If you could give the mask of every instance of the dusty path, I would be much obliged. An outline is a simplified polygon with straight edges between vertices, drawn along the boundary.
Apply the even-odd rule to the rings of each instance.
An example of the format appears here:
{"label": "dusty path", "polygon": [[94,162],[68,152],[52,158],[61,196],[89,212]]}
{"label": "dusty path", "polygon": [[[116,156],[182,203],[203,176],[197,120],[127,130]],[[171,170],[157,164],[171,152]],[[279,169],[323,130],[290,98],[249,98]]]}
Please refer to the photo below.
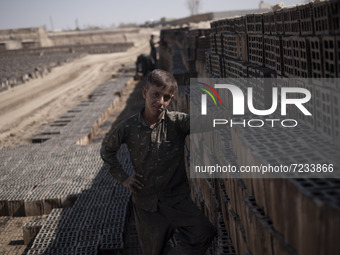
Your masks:
{"label": "dusty path", "polygon": [[41,130],[41,125],[45,125],[51,122],[67,110],[84,99],[95,88],[99,85],[112,79],[111,76],[120,68],[122,64],[129,65],[134,63],[138,55],[149,51],[148,35],[143,35],[140,42],[126,52],[101,55],[88,55],[59,67],[54,68],[51,73],[42,78],[33,80],[23,85],[15,87],[10,90],[0,93],[0,147],[8,146],[12,147],[21,144],[29,143],[28,139]]}

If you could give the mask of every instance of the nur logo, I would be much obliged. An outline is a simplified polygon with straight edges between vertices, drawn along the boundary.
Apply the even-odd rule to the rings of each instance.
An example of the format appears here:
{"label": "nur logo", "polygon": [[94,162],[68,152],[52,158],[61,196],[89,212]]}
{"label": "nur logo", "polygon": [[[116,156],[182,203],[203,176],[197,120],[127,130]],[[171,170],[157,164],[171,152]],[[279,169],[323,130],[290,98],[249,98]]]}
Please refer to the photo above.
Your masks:
{"label": "nur logo", "polygon": [[[307,102],[311,99],[311,95],[310,91],[304,88],[292,87],[281,87],[281,115],[284,116],[288,114],[286,109],[288,104],[295,105],[304,115],[308,116],[313,115],[302,105]],[[221,89],[228,89],[233,99],[233,115],[245,115],[245,98],[242,90],[235,85],[227,84],[215,84],[214,88]],[[273,86],[272,91],[272,104],[270,108],[265,110],[255,109],[253,102],[253,88],[248,86],[247,91],[247,104],[249,111],[253,114],[260,116],[270,115],[276,111],[278,104],[278,88]],[[206,116],[207,112],[207,95],[202,93],[201,98],[201,114]],[[213,87],[208,85],[201,82],[197,82],[200,84],[208,88],[216,95],[220,102],[222,107],[222,103],[219,95]],[[217,106],[216,100],[210,91],[204,88],[199,88],[208,94],[212,99]],[[288,94],[292,94],[293,93],[301,95],[297,98],[288,98]]]}
{"label": "nur logo", "polygon": [[209,89],[216,95],[218,99],[221,106],[222,106],[222,102],[220,97],[216,90],[211,86],[207,84],[200,82],[198,82],[199,84],[207,88],[203,88],[198,88],[201,90],[205,92],[208,93],[206,94],[202,94],[201,97],[201,104],[202,102],[201,109],[201,113],[202,115],[206,115],[207,113],[207,95],[208,94],[211,97],[215,105],[217,106],[217,103],[212,93],[208,90]]}

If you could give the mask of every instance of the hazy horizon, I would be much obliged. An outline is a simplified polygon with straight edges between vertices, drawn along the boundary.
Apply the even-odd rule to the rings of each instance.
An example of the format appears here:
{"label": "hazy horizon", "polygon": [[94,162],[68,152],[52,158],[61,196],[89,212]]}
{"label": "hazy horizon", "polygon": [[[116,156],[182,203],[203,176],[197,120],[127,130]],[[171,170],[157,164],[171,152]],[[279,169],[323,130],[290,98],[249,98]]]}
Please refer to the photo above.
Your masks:
{"label": "hazy horizon", "polygon": [[[123,23],[126,24],[130,23],[143,24],[147,21],[157,21],[164,17],[169,18],[181,18],[190,16],[190,12],[186,4],[187,0],[174,0],[170,1],[148,0],[141,1],[133,0],[118,1],[112,0],[74,0],[70,1],[62,0],[57,1],[45,0],[2,0],[0,3],[0,30],[7,29],[30,27],[45,27],[48,31],[52,30],[71,30],[77,28],[84,29],[88,27],[101,27],[103,28],[116,27]],[[224,0],[201,0],[200,3],[199,13],[215,12],[232,10],[253,9],[258,9],[260,1],[246,0],[241,0],[233,2]],[[286,0],[285,7],[299,3],[305,2],[305,0]],[[274,5],[281,1],[267,0],[270,5]]]}

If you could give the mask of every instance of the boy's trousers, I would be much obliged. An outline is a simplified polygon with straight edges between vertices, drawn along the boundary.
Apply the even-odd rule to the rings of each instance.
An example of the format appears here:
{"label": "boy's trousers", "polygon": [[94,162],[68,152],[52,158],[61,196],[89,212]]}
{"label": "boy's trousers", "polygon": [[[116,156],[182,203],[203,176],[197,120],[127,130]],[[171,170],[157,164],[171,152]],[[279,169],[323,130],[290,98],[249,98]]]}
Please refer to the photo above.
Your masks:
{"label": "boy's trousers", "polygon": [[[192,254],[197,255],[204,254],[210,245],[215,233],[214,227],[204,214],[201,212],[189,197],[188,197],[172,206],[160,201],[158,203],[158,212],[150,212],[139,208],[134,205],[134,212],[138,237],[144,254],[147,255],[174,254],[183,254],[187,255]],[[171,248],[168,244],[169,239],[173,236],[175,228],[177,230],[176,239],[180,242],[175,248]]]}

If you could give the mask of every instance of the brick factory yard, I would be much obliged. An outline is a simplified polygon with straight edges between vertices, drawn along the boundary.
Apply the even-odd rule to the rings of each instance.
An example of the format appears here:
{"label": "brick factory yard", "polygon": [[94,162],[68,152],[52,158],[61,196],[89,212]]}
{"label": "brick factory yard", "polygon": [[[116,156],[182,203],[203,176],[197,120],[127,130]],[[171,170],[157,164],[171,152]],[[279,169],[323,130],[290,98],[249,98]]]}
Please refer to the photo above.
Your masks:
{"label": "brick factory yard", "polygon": [[[138,43],[135,42],[135,46],[127,51],[118,53],[94,55],[87,55],[71,62],[55,68],[47,75],[42,78],[34,79],[24,84],[12,88],[6,91],[0,92],[0,148],[7,147],[14,147],[32,143],[31,138],[51,123],[68,110],[82,101],[87,99],[89,94],[100,85],[106,82],[114,80],[115,75],[123,65],[134,67],[135,60],[138,55],[149,51],[148,40],[142,40]],[[34,217],[18,217],[2,216],[0,219],[0,254],[25,254],[28,249],[24,244],[23,235],[23,225]],[[111,122],[115,120],[118,115],[125,109],[126,101],[134,90],[136,82],[127,84],[122,92],[119,102],[114,109],[114,113],[109,116],[107,122]],[[107,130],[108,125],[98,131],[97,143],[99,142]]]}
{"label": "brick factory yard", "polygon": [[18,145],[31,143],[30,138],[40,130],[42,125],[46,125],[54,120],[68,109],[85,99],[91,91],[101,84],[111,79],[112,75],[120,69],[122,65],[130,65],[134,64],[138,55],[149,51],[148,40],[143,40],[130,49],[126,52],[108,54],[88,55],[61,66],[57,67],[45,77],[31,80],[25,84],[14,87],[6,91],[0,92],[0,147],[13,147]]}

